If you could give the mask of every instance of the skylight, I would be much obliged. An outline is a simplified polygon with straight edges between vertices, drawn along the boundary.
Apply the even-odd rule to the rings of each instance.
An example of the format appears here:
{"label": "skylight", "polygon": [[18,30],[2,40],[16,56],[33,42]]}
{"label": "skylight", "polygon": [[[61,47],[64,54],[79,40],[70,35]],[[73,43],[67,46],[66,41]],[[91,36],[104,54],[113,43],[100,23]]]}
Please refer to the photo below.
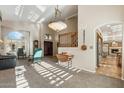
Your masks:
{"label": "skylight", "polygon": [[15,11],[15,15],[19,16],[20,18],[22,16],[24,7],[22,5],[18,5],[17,7],[16,5]]}
{"label": "skylight", "polygon": [[34,22],[38,19],[40,15],[39,15],[36,13],[32,11],[29,13],[28,19],[33,22]]}
{"label": "skylight", "polygon": [[122,31],[122,25],[113,25],[115,26],[111,26],[112,32],[115,32]]}
{"label": "skylight", "polygon": [[46,7],[42,5],[36,5],[37,8],[42,12],[44,12],[46,9]]}

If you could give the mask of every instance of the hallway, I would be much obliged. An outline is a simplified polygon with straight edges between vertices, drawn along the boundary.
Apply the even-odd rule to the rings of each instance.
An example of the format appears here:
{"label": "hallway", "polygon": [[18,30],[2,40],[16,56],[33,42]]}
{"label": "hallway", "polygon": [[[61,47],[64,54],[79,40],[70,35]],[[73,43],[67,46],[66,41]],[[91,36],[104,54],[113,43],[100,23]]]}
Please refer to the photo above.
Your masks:
{"label": "hallway", "polygon": [[121,79],[121,66],[120,68],[117,64],[117,57],[116,56],[112,57],[114,56],[107,56],[107,58],[102,58],[98,68],[97,69],[97,73],[96,71],[97,74],[106,75],[107,76],[116,78]]}

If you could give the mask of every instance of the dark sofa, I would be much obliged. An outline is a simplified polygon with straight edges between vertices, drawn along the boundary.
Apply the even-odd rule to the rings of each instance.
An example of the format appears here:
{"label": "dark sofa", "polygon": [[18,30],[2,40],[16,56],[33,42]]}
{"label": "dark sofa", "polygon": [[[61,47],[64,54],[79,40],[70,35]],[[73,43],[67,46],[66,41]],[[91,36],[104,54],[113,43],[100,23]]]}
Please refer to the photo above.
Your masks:
{"label": "dark sofa", "polygon": [[16,56],[10,55],[5,55],[7,56],[3,55],[5,56],[1,55],[0,56],[0,69],[4,69],[13,68],[16,66]]}

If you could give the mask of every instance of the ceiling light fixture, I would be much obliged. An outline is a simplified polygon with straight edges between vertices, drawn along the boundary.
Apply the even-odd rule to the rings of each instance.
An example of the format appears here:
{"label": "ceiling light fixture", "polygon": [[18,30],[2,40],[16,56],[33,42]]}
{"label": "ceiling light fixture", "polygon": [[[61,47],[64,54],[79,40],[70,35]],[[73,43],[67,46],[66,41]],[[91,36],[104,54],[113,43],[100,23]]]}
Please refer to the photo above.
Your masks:
{"label": "ceiling light fixture", "polygon": [[57,18],[61,16],[62,13],[61,12],[58,7],[58,4],[57,7],[55,9],[55,17],[53,21],[48,24],[48,27],[55,31],[61,31],[67,28],[66,22],[65,24],[63,21],[57,21]]}

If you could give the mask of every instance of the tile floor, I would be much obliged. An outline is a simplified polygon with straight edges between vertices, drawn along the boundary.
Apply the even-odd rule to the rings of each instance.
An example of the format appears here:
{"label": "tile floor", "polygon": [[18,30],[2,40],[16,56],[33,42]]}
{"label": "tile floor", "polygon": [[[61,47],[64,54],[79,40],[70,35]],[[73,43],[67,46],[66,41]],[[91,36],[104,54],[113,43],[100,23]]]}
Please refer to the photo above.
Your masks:
{"label": "tile floor", "polygon": [[97,68],[97,72],[95,73],[100,74],[112,77],[116,78],[121,79],[121,67],[118,66],[117,63],[116,57],[110,56],[106,57],[108,58],[102,58],[102,59],[99,65],[100,67]]}

